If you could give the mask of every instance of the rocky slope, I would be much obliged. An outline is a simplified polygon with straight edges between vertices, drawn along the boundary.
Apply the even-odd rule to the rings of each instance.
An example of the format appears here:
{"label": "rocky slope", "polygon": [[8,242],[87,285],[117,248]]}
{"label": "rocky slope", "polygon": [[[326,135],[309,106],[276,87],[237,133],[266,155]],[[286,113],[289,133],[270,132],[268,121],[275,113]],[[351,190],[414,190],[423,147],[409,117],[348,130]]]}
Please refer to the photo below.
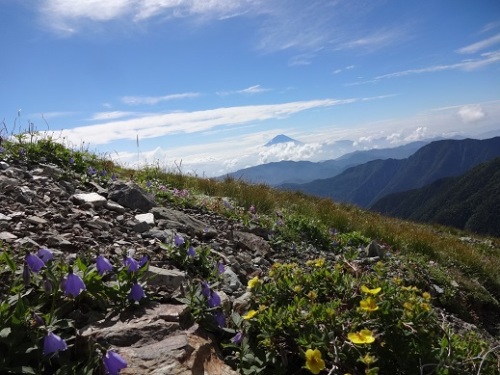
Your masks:
{"label": "rocky slope", "polygon": [[[225,266],[223,281],[218,290],[224,304],[235,306],[244,305],[249,297],[245,287],[249,277],[267,270],[272,263],[286,260],[286,255],[274,253],[266,239],[268,234],[256,229],[252,231],[213,213],[196,210],[182,210],[167,206],[160,207],[153,198],[132,182],[110,181],[106,188],[94,182],[83,182],[77,174],[69,175],[59,168],[49,165],[38,165],[30,169],[23,165],[0,162],[0,242],[17,252],[36,251],[42,246],[51,249],[57,257],[71,263],[79,256],[103,254],[110,256],[132,255],[137,258],[147,254],[150,259],[150,280],[147,291],[152,303],[137,309],[125,310],[120,315],[103,316],[95,313],[84,317],[88,324],[80,332],[83,338],[90,337],[98,341],[103,340],[126,359],[128,366],[121,374],[236,374],[222,360],[211,337],[188,318],[187,307],[175,299],[182,295],[180,287],[188,276],[165,260],[163,243],[171,243],[177,234],[195,246],[208,245],[213,253]],[[319,255],[311,251],[308,258]]]}

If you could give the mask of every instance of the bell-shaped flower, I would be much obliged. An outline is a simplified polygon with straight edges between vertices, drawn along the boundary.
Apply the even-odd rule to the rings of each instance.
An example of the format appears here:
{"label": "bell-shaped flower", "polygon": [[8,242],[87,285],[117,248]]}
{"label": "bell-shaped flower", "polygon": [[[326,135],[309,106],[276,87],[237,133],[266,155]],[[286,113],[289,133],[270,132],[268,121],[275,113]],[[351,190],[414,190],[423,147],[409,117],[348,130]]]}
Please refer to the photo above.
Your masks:
{"label": "bell-shaped flower", "polygon": [[47,262],[53,260],[53,254],[49,249],[45,248],[41,247],[43,248],[40,248],[37,254],[40,259],[45,263],[43,264],[47,264]]}
{"label": "bell-shaped flower", "polygon": [[96,259],[96,267],[98,272],[101,276],[106,272],[112,271],[112,267],[113,268],[109,260],[105,257],[101,255],[99,255]]}
{"label": "bell-shaped flower", "polygon": [[148,255],[144,255],[144,257],[143,255],[139,261],[138,260],[139,267],[143,267],[149,260],[149,259]]}
{"label": "bell-shaped flower", "polygon": [[225,269],[225,267],[223,263],[219,261],[217,264],[216,271],[217,275],[224,273]]}
{"label": "bell-shaped flower", "polygon": [[58,351],[63,351],[67,349],[67,345],[65,341],[60,337],[51,332],[50,332],[44,337],[43,354],[45,356],[49,355]]}
{"label": "bell-shaped flower", "polygon": [[241,343],[243,339],[243,334],[240,330],[240,332],[237,332],[235,336],[231,338],[231,341],[232,343],[237,345]]}
{"label": "bell-shaped flower", "polygon": [[202,281],[202,285],[201,287],[202,291],[202,295],[203,295],[208,298],[209,296],[210,298],[211,291],[210,286],[208,282],[204,281],[203,283]]}
{"label": "bell-shaped flower", "polygon": [[196,252],[193,246],[191,246],[188,248],[187,255],[191,257],[195,257],[196,256]]}
{"label": "bell-shaped flower", "polygon": [[145,298],[145,293],[143,289],[140,284],[136,282],[132,285],[131,290],[129,294],[129,299],[139,302],[144,296]]}
{"label": "bell-shaped flower", "polygon": [[41,316],[34,312],[33,311],[32,316],[33,320],[37,327],[38,326],[43,326],[46,324]]}
{"label": "bell-shaped flower", "polygon": [[136,272],[138,271],[140,267],[138,262],[136,260],[129,256],[126,256],[124,262],[124,266],[127,267],[128,272]]}
{"label": "bell-shaped flower", "polygon": [[210,295],[210,297],[208,297],[208,304],[210,308],[216,307],[221,305],[221,299],[219,295],[214,291],[212,291]]}
{"label": "bell-shaped flower", "polygon": [[223,328],[225,327],[225,316],[223,312],[221,311],[217,311],[214,315],[215,320],[218,326],[218,327]]}
{"label": "bell-shaped flower", "polygon": [[26,255],[26,262],[29,268],[32,272],[38,273],[42,267],[43,268],[46,264],[36,255],[31,253]]}
{"label": "bell-shaped flower", "polygon": [[181,236],[176,234],[174,238],[174,242],[175,246],[179,246],[178,247],[184,244],[185,242],[184,238]]}
{"label": "bell-shaped flower", "polygon": [[74,274],[72,268],[71,269],[70,267],[68,276],[67,276],[65,284],[64,289],[66,295],[70,295],[74,297],[76,297],[84,290],[86,290],[86,287],[83,281],[80,276]]}
{"label": "bell-shaped flower", "polygon": [[118,354],[112,351],[108,350],[103,357],[103,361],[106,373],[106,374],[113,375],[117,375],[119,374],[121,369],[127,368],[127,364],[125,360]]}

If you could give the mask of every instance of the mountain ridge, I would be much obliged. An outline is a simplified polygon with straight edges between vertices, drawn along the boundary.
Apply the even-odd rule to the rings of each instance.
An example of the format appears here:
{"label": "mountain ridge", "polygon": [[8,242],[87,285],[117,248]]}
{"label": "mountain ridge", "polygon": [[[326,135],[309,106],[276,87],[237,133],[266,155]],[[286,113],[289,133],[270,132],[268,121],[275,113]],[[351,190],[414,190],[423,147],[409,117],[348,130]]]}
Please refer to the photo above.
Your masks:
{"label": "mountain ridge", "polygon": [[400,160],[393,159],[381,160],[376,160],[347,169],[340,174],[331,178],[318,180],[304,184],[283,184],[279,188],[290,190],[298,190],[313,195],[330,198],[345,203],[352,203],[362,207],[367,208],[383,197],[389,194],[421,187],[444,177],[458,176],[477,165],[500,155],[500,136],[491,139],[481,140],[472,139],[456,140],[441,140],[432,142],[421,148],[408,158]]}
{"label": "mountain ridge", "polygon": [[385,215],[428,223],[434,223],[451,226],[464,230],[468,230],[477,233],[500,236],[500,157],[478,165],[461,176],[439,179],[430,184],[420,188],[388,195],[377,201],[370,209]]}

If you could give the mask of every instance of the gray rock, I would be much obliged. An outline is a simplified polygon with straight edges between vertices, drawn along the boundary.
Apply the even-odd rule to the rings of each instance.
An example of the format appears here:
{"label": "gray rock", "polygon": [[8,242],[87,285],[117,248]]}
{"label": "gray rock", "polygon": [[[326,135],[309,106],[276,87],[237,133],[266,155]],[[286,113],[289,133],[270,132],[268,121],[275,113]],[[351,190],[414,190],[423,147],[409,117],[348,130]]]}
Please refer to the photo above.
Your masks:
{"label": "gray rock", "polygon": [[268,256],[272,251],[272,249],[268,242],[262,238],[256,235],[251,233],[238,231],[233,231],[233,238],[236,243],[239,247],[249,251],[254,255]]}
{"label": "gray rock", "polygon": [[150,212],[154,215],[155,219],[159,220],[158,225],[162,227],[179,231],[194,236],[209,238],[212,238],[218,233],[214,230],[209,228],[209,226],[204,222],[180,211],[163,207],[155,207]]}
{"label": "gray rock", "polygon": [[80,194],[75,194],[71,197],[73,201],[77,204],[82,205],[90,203],[92,206],[97,207],[101,207],[105,205],[107,200],[106,199],[106,198],[96,193],[82,193]]}
{"label": "gray rock", "polygon": [[377,256],[381,258],[379,259],[383,259],[385,256],[385,249],[375,241],[372,241],[368,246],[367,250],[368,254],[368,257],[375,257]]}
{"label": "gray rock", "polygon": [[108,199],[105,205],[106,208],[112,211],[114,211],[118,213],[123,213],[126,211],[124,207],[121,205],[113,201],[109,200]]}
{"label": "gray rock", "polygon": [[172,290],[176,290],[184,282],[186,277],[185,273],[175,269],[164,269],[152,266],[150,266],[146,274],[148,280],[148,284],[154,286],[162,286]]}
{"label": "gray rock", "polygon": [[155,219],[153,213],[148,213],[144,214],[141,214],[135,215],[135,220],[137,220],[139,222],[143,222],[150,225],[154,226],[155,224]]}
{"label": "gray rock", "polygon": [[0,232],[0,241],[4,241],[8,243],[10,243],[14,241],[18,238],[17,236],[9,232],[3,231],[4,232]]}
{"label": "gray rock", "polygon": [[143,212],[147,212],[157,205],[152,196],[145,192],[138,186],[132,183],[115,182],[109,189],[108,198],[116,202],[125,207],[132,209],[136,209]]}
{"label": "gray rock", "polygon": [[236,274],[229,267],[225,267],[224,273],[222,273],[222,286],[225,287],[229,288],[229,290],[233,292],[238,290],[239,289],[243,288],[243,285]]}

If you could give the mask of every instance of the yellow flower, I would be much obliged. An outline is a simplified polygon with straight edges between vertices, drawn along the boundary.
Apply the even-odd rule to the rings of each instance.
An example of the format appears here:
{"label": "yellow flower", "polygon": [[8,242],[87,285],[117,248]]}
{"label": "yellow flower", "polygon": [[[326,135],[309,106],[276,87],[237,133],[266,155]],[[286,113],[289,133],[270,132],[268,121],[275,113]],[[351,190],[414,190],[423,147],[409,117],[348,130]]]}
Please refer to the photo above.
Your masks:
{"label": "yellow flower", "polygon": [[248,289],[251,289],[258,285],[260,282],[259,278],[260,277],[256,276],[255,277],[249,280],[247,285]]}
{"label": "yellow flower", "polygon": [[401,289],[407,291],[418,291],[418,288],[414,286],[402,286]]}
{"label": "yellow flower", "polygon": [[325,259],[324,258],[320,258],[316,260],[314,264],[317,267],[323,267],[325,263]]}
{"label": "yellow flower", "polygon": [[405,302],[403,305],[403,307],[407,310],[412,310],[413,308],[413,304],[412,304],[409,302]]}
{"label": "yellow flower", "polygon": [[429,300],[431,299],[431,295],[427,292],[424,292],[422,295],[424,299]]}
{"label": "yellow flower", "polygon": [[428,312],[431,310],[429,309],[431,309],[429,304],[427,303],[423,303],[420,305],[422,309]]}
{"label": "yellow flower", "polygon": [[242,317],[243,319],[248,320],[253,318],[257,313],[257,311],[255,310],[250,310],[246,315]]}
{"label": "yellow flower", "polygon": [[376,295],[381,291],[381,287],[378,287],[373,289],[369,289],[366,285],[362,285],[361,287],[361,291],[368,294]]}
{"label": "yellow flower", "polygon": [[294,291],[294,292],[298,293],[302,291],[302,286],[298,285],[296,285],[296,287],[295,285],[293,289]]}
{"label": "yellow flower", "polygon": [[315,291],[311,290],[307,295],[308,295],[309,299],[314,300],[317,298],[317,293]]}
{"label": "yellow flower", "polygon": [[311,350],[313,349],[308,349],[305,354],[306,358],[306,368],[314,374],[319,374],[319,372],[325,368],[325,363],[323,359],[322,361],[322,356],[321,352],[317,349]]}
{"label": "yellow flower", "polygon": [[373,298],[369,297],[365,299],[360,301],[360,309],[368,312],[372,312],[378,310],[379,308],[376,303],[376,302]]}
{"label": "yellow flower", "polygon": [[355,344],[370,344],[374,342],[375,338],[371,330],[364,329],[358,332],[353,332],[348,334],[348,339]]}

